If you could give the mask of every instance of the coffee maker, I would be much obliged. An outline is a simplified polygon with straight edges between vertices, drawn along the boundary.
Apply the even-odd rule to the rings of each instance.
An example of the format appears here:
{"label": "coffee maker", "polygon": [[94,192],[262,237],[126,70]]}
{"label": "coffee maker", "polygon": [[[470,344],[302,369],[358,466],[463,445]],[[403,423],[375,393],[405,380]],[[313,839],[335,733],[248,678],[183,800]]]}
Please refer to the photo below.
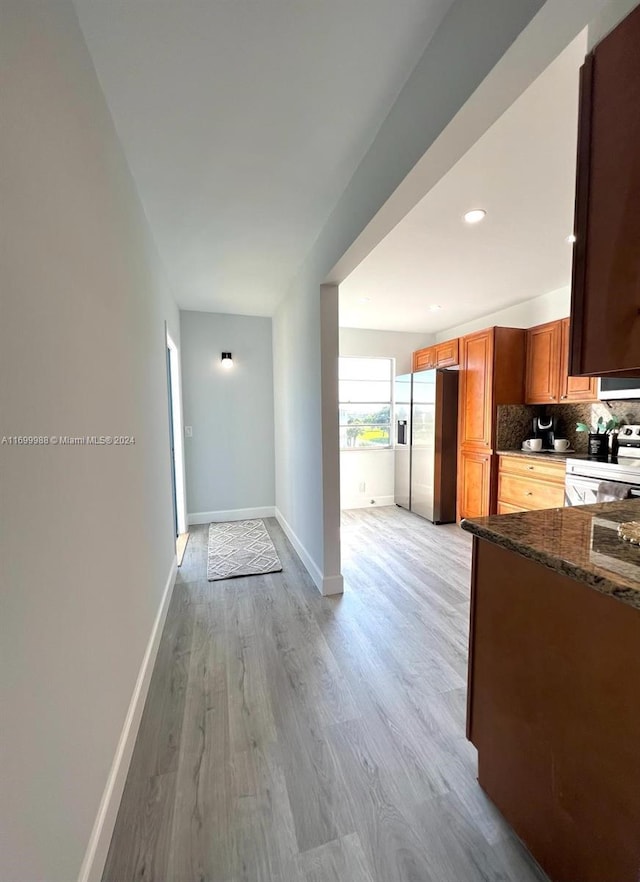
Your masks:
{"label": "coffee maker", "polygon": [[533,438],[538,438],[542,440],[542,449],[554,450],[554,440],[559,437],[564,437],[559,432],[560,428],[558,418],[554,416],[550,416],[546,414],[542,414],[533,418]]}

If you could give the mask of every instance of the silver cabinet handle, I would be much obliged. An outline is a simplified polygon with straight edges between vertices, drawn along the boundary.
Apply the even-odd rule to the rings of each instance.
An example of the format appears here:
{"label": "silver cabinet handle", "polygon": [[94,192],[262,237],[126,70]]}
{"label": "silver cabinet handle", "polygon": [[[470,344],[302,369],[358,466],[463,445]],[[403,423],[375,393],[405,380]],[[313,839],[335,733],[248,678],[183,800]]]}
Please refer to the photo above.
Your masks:
{"label": "silver cabinet handle", "polygon": [[533,492],[531,491],[527,491],[526,493],[525,491],[525,496],[532,496],[533,494]]}

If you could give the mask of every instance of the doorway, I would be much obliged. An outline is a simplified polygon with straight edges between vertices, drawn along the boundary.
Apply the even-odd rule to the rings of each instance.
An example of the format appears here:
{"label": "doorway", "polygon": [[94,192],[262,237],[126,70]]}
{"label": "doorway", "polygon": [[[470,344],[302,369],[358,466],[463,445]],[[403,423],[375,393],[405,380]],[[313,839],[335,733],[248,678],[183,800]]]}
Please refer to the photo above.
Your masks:
{"label": "doorway", "polygon": [[177,345],[166,331],[166,357],[170,459],[170,470],[172,509],[172,520],[178,563],[180,565],[188,539],[185,492],[184,455],[182,421],[181,387],[179,353]]}

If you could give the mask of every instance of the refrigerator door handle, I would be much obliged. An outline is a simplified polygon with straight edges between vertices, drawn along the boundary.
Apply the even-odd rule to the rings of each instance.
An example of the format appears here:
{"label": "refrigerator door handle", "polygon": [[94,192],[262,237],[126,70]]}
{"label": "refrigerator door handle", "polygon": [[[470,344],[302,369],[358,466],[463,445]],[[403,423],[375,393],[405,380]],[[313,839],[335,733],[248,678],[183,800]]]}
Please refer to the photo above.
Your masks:
{"label": "refrigerator door handle", "polygon": [[407,420],[397,420],[397,443],[400,445],[407,445]]}

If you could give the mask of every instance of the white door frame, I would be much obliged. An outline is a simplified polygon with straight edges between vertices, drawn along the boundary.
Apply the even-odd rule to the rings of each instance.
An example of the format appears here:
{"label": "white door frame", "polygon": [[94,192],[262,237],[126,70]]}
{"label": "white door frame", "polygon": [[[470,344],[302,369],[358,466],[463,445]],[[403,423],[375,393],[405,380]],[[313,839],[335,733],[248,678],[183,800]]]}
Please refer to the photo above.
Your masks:
{"label": "white door frame", "polygon": [[179,534],[187,532],[186,497],[186,487],[184,457],[184,437],[182,411],[182,390],[179,351],[177,346],[167,330],[166,337],[166,344],[169,351],[169,367],[171,375],[173,433],[174,443],[174,467],[176,487],[176,493],[177,525]]}

